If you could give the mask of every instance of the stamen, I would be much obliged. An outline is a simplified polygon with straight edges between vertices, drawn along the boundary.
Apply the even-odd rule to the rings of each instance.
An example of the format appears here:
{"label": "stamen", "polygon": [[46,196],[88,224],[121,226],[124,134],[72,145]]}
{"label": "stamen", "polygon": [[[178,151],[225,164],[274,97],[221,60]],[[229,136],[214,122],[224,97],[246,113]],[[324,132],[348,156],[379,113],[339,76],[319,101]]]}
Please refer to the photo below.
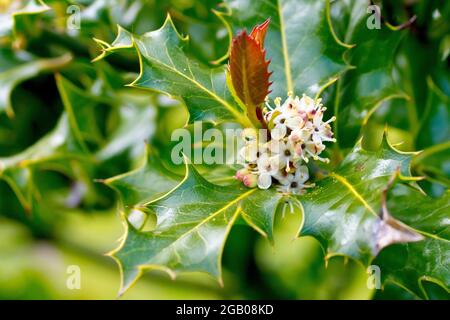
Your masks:
{"label": "stamen", "polygon": [[334,115],[333,117],[329,119],[329,120],[324,123],[327,124],[336,120],[336,118]]}
{"label": "stamen", "polygon": [[[249,187],[262,187],[256,181],[264,174],[271,178],[272,183],[278,191],[287,194],[302,194],[306,188],[312,188],[315,184],[303,184],[307,181],[308,173],[302,173],[298,181],[294,179],[289,184],[290,177],[298,175],[301,167],[311,159],[329,164],[330,160],[319,156],[326,147],[323,142],[336,142],[331,128],[330,123],[336,120],[335,115],[327,121],[323,121],[322,117],[327,108],[323,106],[321,97],[315,100],[303,93],[301,101],[297,95],[293,101],[293,92],[288,92],[288,98],[283,102],[279,96],[273,100],[274,104],[270,103],[269,96],[265,97],[265,103],[263,107],[264,118],[267,123],[275,121],[276,130],[283,129],[282,133],[277,135],[275,129],[269,129],[269,136],[273,139],[279,136],[273,144],[268,144],[271,141],[248,139],[246,146],[258,146],[255,159],[259,160],[246,159],[243,173],[247,173],[242,182]],[[262,158],[267,156],[286,159],[286,161],[278,161],[276,165]],[[283,218],[289,204],[290,211],[293,212],[295,203],[288,202],[283,208]],[[240,153],[247,154],[248,150],[242,149]],[[290,145],[286,143],[294,143],[292,153]],[[244,139],[249,137],[243,136]]]}

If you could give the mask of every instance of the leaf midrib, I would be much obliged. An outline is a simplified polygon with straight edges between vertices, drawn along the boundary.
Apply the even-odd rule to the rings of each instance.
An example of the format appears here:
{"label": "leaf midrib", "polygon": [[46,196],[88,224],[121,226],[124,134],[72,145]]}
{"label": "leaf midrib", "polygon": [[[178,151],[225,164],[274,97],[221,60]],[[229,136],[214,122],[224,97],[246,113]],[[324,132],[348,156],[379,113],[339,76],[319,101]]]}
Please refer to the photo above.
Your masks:
{"label": "leaf midrib", "polygon": [[[186,236],[190,234],[209,221],[217,216],[224,211],[228,209],[237,203],[257,190],[258,189],[254,188],[246,192],[230,202],[226,205],[210,215],[209,216],[194,227],[181,235],[171,242],[165,247],[161,249],[159,253],[156,254],[153,258],[159,255],[165,250],[171,247],[177,242]],[[134,252],[143,250],[143,248],[137,248],[133,250],[129,250],[126,254],[127,255]],[[233,222],[233,219],[229,220]],[[152,234],[151,232],[148,234]]]}
{"label": "leaf midrib", "polygon": [[334,178],[346,187],[364,206],[371,213],[378,218],[378,215],[372,207],[365,200],[362,196],[352,185],[346,178],[338,174],[333,172],[329,175]]}
{"label": "leaf midrib", "polygon": [[[379,217],[371,206],[366,202],[362,196],[351,184],[346,178],[336,173],[330,173],[330,176],[334,178],[350,190],[350,191],[364,206],[367,209],[378,218],[380,218]],[[409,225],[407,225],[408,227],[416,232],[421,234],[424,236],[438,240],[446,242],[450,242],[450,241],[435,234],[432,234],[428,232],[417,229]]]}
{"label": "leaf midrib", "polygon": [[[155,62],[160,65],[177,74],[191,82],[195,85],[213,98],[221,104],[240,122],[244,125],[251,127],[251,125],[247,119],[241,115],[242,114],[226,101],[210,90],[204,86],[194,78],[191,78],[178,70],[172,62],[172,66],[165,63],[157,59],[151,57],[148,52],[144,44],[145,43],[141,43],[146,53],[146,58]],[[142,58],[139,47],[136,48],[141,60]],[[170,61],[172,60],[166,46],[167,55]],[[189,61],[186,62],[192,75],[193,74],[191,70]],[[211,82],[213,85],[212,73],[211,75]],[[142,61],[141,63],[141,69],[142,67]]]}
{"label": "leaf midrib", "polygon": [[280,30],[282,45],[282,49],[285,65],[285,70],[287,86],[288,92],[293,92],[293,85],[291,71],[290,60],[289,56],[286,36],[284,18],[283,16],[281,0],[277,0],[277,6],[279,17],[280,26]]}

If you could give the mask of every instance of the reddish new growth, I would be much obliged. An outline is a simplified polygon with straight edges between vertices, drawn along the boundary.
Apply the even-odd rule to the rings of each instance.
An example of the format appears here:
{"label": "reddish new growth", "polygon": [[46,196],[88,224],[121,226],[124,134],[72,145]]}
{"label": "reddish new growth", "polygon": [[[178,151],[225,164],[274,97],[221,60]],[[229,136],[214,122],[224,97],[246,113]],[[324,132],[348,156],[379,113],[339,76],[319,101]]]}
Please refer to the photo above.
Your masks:
{"label": "reddish new growth", "polygon": [[262,106],[268,94],[270,93],[269,88],[271,84],[269,80],[271,73],[268,68],[270,62],[265,59],[266,51],[264,48],[264,41],[269,23],[269,19],[263,23],[253,28],[252,32],[249,35],[245,30],[240,33],[233,39],[231,47],[229,63],[229,70],[234,91],[237,96],[246,108],[248,117],[256,127],[265,126],[264,120],[262,116]]}

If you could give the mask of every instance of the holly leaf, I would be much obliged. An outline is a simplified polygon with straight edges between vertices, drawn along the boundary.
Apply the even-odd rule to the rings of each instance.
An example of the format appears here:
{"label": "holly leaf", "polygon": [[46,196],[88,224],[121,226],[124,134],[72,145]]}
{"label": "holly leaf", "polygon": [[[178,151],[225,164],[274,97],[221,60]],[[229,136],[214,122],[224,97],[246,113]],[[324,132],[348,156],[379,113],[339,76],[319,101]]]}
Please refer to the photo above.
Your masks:
{"label": "holly leaf", "polygon": [[117,36],[114,41],[110,44],[100,39],[94,38],[94,40],[100,47],[102,51],[97,57],[93,59],[93,62],[99,61],[111,54],[118,51],[132,49],[133,47],[133,35],[129,32],[120,26],[118,26]]}
{"label": "holly leaf", "polygon": [[[64,205],[49,200],[47,194],[43,194],[37,182],[38,175],[43,171],[51,171],[61,173],[74,179],[77,174],[80,176],[82,172],[76,170],[77,166],[74,165],[73,161],[80,163],[89,163],[89,158],[84,155],[74,139],[71,135],[67,115],[63,114],[55,128],[49,133],[34,144],[20,153],[13,156],[0,158],[0,180],[5,181],[9,188],[14,194],[20,206],[12,208],[8,207],[13,202],[6,195],[1,214],[5,214],[14,218],[21,220],[39,232],[47,232],[50,225],[53,225],[62,210],[67,209]],[[83,179],[78,177],[80,181]]]}
{"label": "holly leaf", "polygon": [[310,95],[315,95],[321,92],[321,89],[335,81],[343,72],[350,68],[343,59],[343,54],[350,47],[337,39],[332,28],[330,18],[329,1],[300,0],[272,0],[260,1],[229,0],[225,1],[231,10],[231,15],[228,19],[233,31],[245,29],[249,30],[262,21],[270,17],[272,26],[267,30],[266,43],[267,56],[271,59],[272,78],[273,84],[271,88],[273,96],[285,97],[289,91],[299,94],[306,93]]}
{"label": "holly leaf", "polygon": [[0,3],[0,37],[9,36],[13,34],[16,30],[16,24],[17,20],[21,17],[29,15],[33,15],[45,12],[51,9],[43,1],[39,0],[21,0],[19,1],[6,1],[6,3]]}
{"label": "holly leaf", "polygon": [[69,55],[64,55],[59,57],[46,59],[35,57],[25,52],[16,53],[10,49],[0,48],[0,112],[6,112],[9,117],[14,117],[14,112],[11,100],[11,93],[15,87],[26,80],[35,77],[41,72],[58,70],[70,62],[73,58]]}
{"label": "holly leaf", "polygon": [[[272,235],[273,217],[281,196],[275,192],[267,192],[256,189],[239,188],[215,185],[205,180],[195,169],[192,165],[187,165],[186,170],[186,175],[182,182],[174,189],[160,198],[139,206],[142,211],[155,213],[157,220],[156,227],[150,231],[140,231],[126,220],[126,231],[123,242],[120,247],[111,254],[117,260],[122,272],[122,280],[121,293],[128,289],[139,277],[145,270],[154,269],[163,270],[173,277],[179,272],[206,272],[221,281],[221,256],[229,232],[239,215],[245,210],[244,219],[270,237]],[[146,179],[147,184],[152,182]]]}
{"label": "holly leaf", "polygon": [[442,287],[447,293],[447,298],[450,297],[450,267],[448,262],[450,258],[450,228],[447,220],[450,214],[450,194],[447,190],[441,198],[431,199],[415,189],[402,185],[398,185],[390,193],[390,198],[388,202],[389,211],[398,219],[403,221],[415,229],[421,231],[425,238],[423,241],[392,246],[383,250],[373,263],[379,266],[385,283],[390,282],[405,289],[418,297],[428,299],[429,294],[425,287],[426,282],[432,282]]}
{"label": "holly leaf", "polygon": [[428,97],[421,124],[420,133],[417,137],[417,144],[419,148],[423,148],[447,142],[450,135],[450,126],[447,120],[450,118],[450,97],[440,90],[430,77],[427,79]]}
{"label": "holly leaf", "polygon": [[[449,283],[447,266],[445,262],[446,257],[444,253],[448,251],[448,227],[445,221],[449,213],[449,198],[447,194],[437,201],[424,195],[412,182],[415,178],[411,176],[409,168],[413,153],[401,153],[393,148],[384,135],[382,146],[376,151],[366,151],[358,144],[330,176],[318,182],[315,190],[301,198],[304,210],[304,224],[299,234],[315,236],[326,250],[326,259],[339,255],[349,256],[365,265],[374,264],[379,265],[384,278],[397,284],[421,297],[427,297],[420,282],[426,280],[439,284],[448,291]],[[403,182],[409,181],[411,185],[397,184],[390,190],[398,174]]]}
{"label": "holly leaf", "polygon": [[269,80],[270,74],[268,68],[270,62],[266,60],[263,44],[269,21],[255,27],[249,36],[245,30],[233,39],[230,52],[229,67],[229,72],[231,80],[232,90],[246,110],[248,117],[256,127],[261,127],[263,122],[261,106],[269,92],[269,88],[270,84]]}
{"label": "holly leaf", "polygon": [[448,165],[448,155],[450,151],[450,144],[449,140],[450,134],[450,129],[448,121],[450,114],[450,97],[440,90],[431,78],[427,78],[428,94],[426,106],[417,136],[417,144],[419,148],[424,148],[423,152],[416,156],[413,163],[414,167],[418,174],[425,176],[427,180],[420,183],[425,189],[425,190],[434,195],[442,195],[444,191],[450,187],[450,171]]}
{"label": "holly leaf", "polygon": [[117,103],[116,108],[118,115],[117,125],[107,136],[107,141],[96,153],[96,158],[102,161],[112,158],[129,149],[131,157],[141,155],[144,147],[144,142],[152,137],[156,130],[155,126],[157,109],[149,98],[148,94],[131,93],[127,90],[121,90],[117,91],[114,97]]}
{"label": "holly leaf", "polygon": [[355,147],[342,162],[337,169],[326,178],[318,182],[315,189],[300,199],[304,209],[304,223],[300,232],[300,236],[311,235],[318,239],[326,250],[326,259],[338,255],[346,255],[366,265],[370,263],[380,250],[393,243],[400,242],[416,241],[422,239],[421,235],[389,217],[389,215],[382,217],[382,203],[383,192],[391,178],[398,171],[404,180],[413,180],[410,173],[409,165],[412,157],[412,153],[402,153],[396,150],[389,144],[385,135],[378,151],[368,151],[363,149],[360,142]]}
{"label": "holly leaf", "polygon": [[101,107],[101,98],[98,98],[86,92],[69,81],[60,75],[56,75],[56,83],[65,109],[68,117],[72,134],[76,139],[79,145],[83,148],[84,152],[88,153],[92,151],[88,145],[90,144],[99,145],[103,142],[103,138],[96,120],[96,112],[99,107]]}
{"label": "holly leaf", "polygon": [[[184,51],[189,39],[180,35],[175,28],[169,15],[163,26],[159,29],[140,36],[123,31],[119,33],[115,42],[110,46],[103,43],[106,53],[110,53],[128,46],[130,41],[134,44],[140,60],[140,76],[130,85],[133,87],[152,90],[157,92],[161,92],[184,101],[190,113],[190,122],[199,121],[223,122],[228,120],[240,123],[248,127],[251,124],[233,98],[227,87],[226,80],[225,66],[210,68],[188,57]],[[100,58],[104,57],[103,53]]]}
{"label": "holly leaf", "polygon": [[270,21],[270,19],[267,19],[267,20],[260,24],[254,27],[249,36],[255,40],[261,47],[262,48],[264,48],[264,44],[265,38]]}
{"label": "holly leaf", "polygon": [[135,207],[140,207],[152,200],[174,188],[180,182],[182,178],[178,176],[166,169],[160,158],[155,151],[151,151],[150,146],[146,144],[146,152],[144,161],[140,167],[133,171],[104,180],[100,181],[117,191],[120,197],[124,211],[127,213]]}
{"label": "holly leaf", "polygon": [[[369,1],[342,0],[333,2],[335,15],[334,24],[341,25],[336,28],[341,30],[341,35],[346,43],[351,43],[356,46],[347,52],[346,59],[355,68],[347,72],[338,82],[337,97],[335,104],[335,113],[337,120],[334,124],[334,132],[341,147],[351,147],[360,134],[361,126],[365,124],[371,116],[385,101],[396,98],[408,99],[408,96],[399,89],[392,76],[396,49],[407,31],[401,30],[386,23],[381,23],[381,17],[376,12],[368,13]],[[380,19],[379,29],[376,23],[376,19]]]}

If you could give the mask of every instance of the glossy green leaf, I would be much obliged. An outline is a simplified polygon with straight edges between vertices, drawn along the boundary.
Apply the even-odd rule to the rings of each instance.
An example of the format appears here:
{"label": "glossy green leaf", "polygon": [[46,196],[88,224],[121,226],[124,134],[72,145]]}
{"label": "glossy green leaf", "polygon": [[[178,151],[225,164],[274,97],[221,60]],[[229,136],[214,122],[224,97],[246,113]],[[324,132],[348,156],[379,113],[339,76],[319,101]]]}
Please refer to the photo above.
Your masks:
{"label": "glossy green leaf", "polygon": [[131,33],[119,26],[118,27],[117,35],[114,41],[110,44],[102,40],[94,38],[94,40],[100,47],[102,51],[101,51],[100,55],[96,57],[93,61],[94,62],[98,61],[104,58],[114,52],[121,50],[132,49],[133,47],[133,37]]}
{"label": "glossy green leaf", "polygon": [[90,160],[81,151],[81,149],[71,135],[67,116],[63,114],[54,130],[27,149],[16,155],[4,158],[0,158],[0,179],[6,182],[15,195],[23,209],[24,216],[34,220],[39,220],[43,213],[47,216],[43,208],[48,208],[48,204],[42,200],[43,196],[36,187],[35,174],[38,170],[48,170],[62,173],[68,176],[74,176],[74,167],[72,161],[76,159],[81,162],[87,162]]}
{"label": "glossy green leaf", "polygon": [[51,9],[41,0],[4,0],[0,5],[0,37],[9,36],[15,31],[15,27],[16,19],[23,16],[29,15],[33,15],[42,13]]}
{"label": "glossy green leaf", "polygon": [[162,194],[166,193],[173,188],[181,181],[180,177],[167,170],[161,160],[155,152],[150,151],[150,147],[147,145],[144,163],[137,169],[133,171],[101,181],[118,192],[124,209],[127,212],[134,207],[138,207],[143,205],[151,200],[156,198]]}
{"label": "glossy green leaf", "polygon": [[120,31],[116,40],[110,47],[104,44],[106,53],[128,46],[130,39],[134,44],[139,55],[141,70],[139,77],[132,83],[133,87],[142,88],[164,93],[177,98],[184,100],[191,115],[190,122],[201,120],[216,122],[220,122],[228,120],[236,121],[246,126],[251,126],[249,120],[243,115],[242,111],[232,97],[227,87],[226,80],[225,67],[210,68],[188,57],[183,50],[188,43],[188,38],[178,34],[169,16],[162,27],[155,31],[149,32],[141,36],[135,35],[125,31]]}
{"label": "glossy green leaf", "polygon": [[419,174],[429,178],[421,183],[430,194],[437,195],[441,195],[444,191],[450,187],[450,171],[449,166],[450,142],[450,128],[449,124],[450,114],[450,97],[440,90],[434,83],[430,77],[427,81],[428,91],[427,103],[425,109],[417,136],[417,146],[424,149],[415,159],[414,164],[414,168]]}
{"label": "glossy green leaf", "polygon": [[426,282],[432,282],[442,287],[447,293],[447,300],[450,296],[450,228],[448,222],[450,215],[450,195],[448,191],[439,199],[432,199],[409,187],[403,186],[396,186],[389,194],[388,208],[395,218],[399,219],[418,230],[425,236],[425,240],[418,242],[391,246],[382,251],[373,263],[380,267],[382,279],[401,287],[421,298],[430,298],[426,288]]}
{"label": "glossy green leaf", "polygon": [[395,52],[406,31],[398,30],[391,26],[380,21],[379,29],[375,22],[376,14],[372,11],[368,11],[369,1],[341,0],[333,3],[334,20],[333,24],[338,25],[337,29],[342,31],[340,35],[345,42],[355,45],[346,55],[346,59],[354,68],[344,75],[338,82],[337,97],[335,103],[335,114],[337,118],[334,129],[339,144],[343,147],[351,147],[359,135],[361,126],[367,122],[369,118],[385,101],[396,98],[408,98],[398,87],[393,78],[393,71]]}
{"label": "glossy green leaf", "polygon": [[11,118],[14,114],[13,107],[11,101],[11,94],[13,90],[18,84],[36,76],[40,73],[46,71],[55,71],[63,67],[72,59],[70,55],[64,55],[60,57],[47,59],[43,59],[35,57],[25,52],[16,53],[9,49],[0,48],[0,112],[6,112]]}
{"label": "glossy green leaf", "polygon": [[221,281],[221,256],[228,233],[239,215],[245,210],[245,219],[251,222],[251,226],[256,226],[259,231],[271,236],[273,218],[280,196],[276,195],[271,199],[260,200],[266,196],[261,190],[220,186],[209,183],[195,170],[193,166],[189,164],[184,180],[174,189],[162,197],[141,206],[141,210],[154,212],[157,219],[156,227],[150,231],[139,231],[127,222],[126,227],[127,231],[122,244],[113,254],[121,267],[122,275],[122,292],[127,289],[137,280],[144,270],[154,269],[163,270],[173,277],[180,272],[190,272],[195,271],[208,273]]}
{"label": "glossy green leaf", "polygon": [[412,179],[408,168],[413,154],[400,153],[389,145],[385,136],[382,144],[377,151],[368,151],[363,149],[359,143],[330,176],[318,182],[313,191],[300,198],[304,209],[304,224],[299,235],[310,235],[315,237],[321,242],[327,253],[327,258],[337,255],[346,255],[367,265],[380,250],[392,243],[414,241],[420,240],[422,236],[407,228],[390,222],[388,218],[382,218],[382,195],[393,175],[399,170],[404,179]]}
{"label": "glossy green leaf", "polygon": [[267,57],[271,59],[270,70],[274,72],[270,80],[274,82],[271,88],[273,97],[279,96],[284,98],[290,90],[298,95],[305,93],[312,95],[319,93],[322,87],[328,85],[350,67],[343,61],[343,55],[348,47],[336,38],[332,29],[329,14],[329,1],[322,0],[318,1],[312,0],[272,0],[254,1],[240,0],[232,1],[225,1],[231,10],[230,23],[234,33],[244,28],[250,30],[256,25],[270,17],[271,21],[266,37],[265,46],[267,50]]}

